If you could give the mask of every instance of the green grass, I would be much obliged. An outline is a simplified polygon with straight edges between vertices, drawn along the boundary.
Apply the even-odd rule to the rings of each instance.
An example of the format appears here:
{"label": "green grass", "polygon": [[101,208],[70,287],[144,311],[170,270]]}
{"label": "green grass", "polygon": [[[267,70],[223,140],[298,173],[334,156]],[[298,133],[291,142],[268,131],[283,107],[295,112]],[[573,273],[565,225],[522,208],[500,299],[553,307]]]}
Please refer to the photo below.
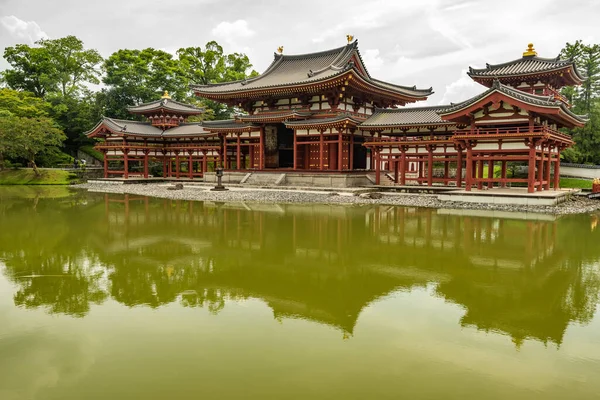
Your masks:
{"label": "green grass", "polygon": [[55,169],[39,169],[40,176],[36,176],[32,169],[28,168],[24,168],[20,169],[12,169],[0,171],[0,185],[67,185],[77,178],[75,174],[66,171]]}
{"label": "green grass", "polygon": [[83,152],[100,161],[103,161],[103,153],[97,150],[91,145],[87,145],[79,148],[79,150]]}
{"label": "green grass", "polygon": [[592,180],[572,178],[560,178],[560,187],[563,188],[567,188],[588,189],[592,189]]}

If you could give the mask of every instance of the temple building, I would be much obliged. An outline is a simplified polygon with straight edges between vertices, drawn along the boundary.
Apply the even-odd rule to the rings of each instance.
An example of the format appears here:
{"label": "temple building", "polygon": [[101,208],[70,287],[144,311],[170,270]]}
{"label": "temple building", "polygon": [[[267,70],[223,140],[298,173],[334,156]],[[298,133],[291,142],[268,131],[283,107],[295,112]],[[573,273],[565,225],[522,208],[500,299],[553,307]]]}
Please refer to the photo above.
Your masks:
{"label": "temple building", "polygon": [[[430,107],[402,107],[406,104],[428,99],[433,90],[393,84],[377,80],[370,75],[360,55],[357,42],[350,37],[347,45],[332,50],[302,55],[287,55],[280,49],[264,73],[256,77],[234,82],[191,86],[197,96],[233,106],[242,112],[228,120],[187,123],[188,116],[201,114],[203,110],[170,99],[167,94],[157,101],[128,108],[130,112],[148,118],[146,123],[106,118],[87,134],[102,140],[96,147],[105,153],[105,177],[131,177],[131,163],[139,163],[137,176],[149,178],[149,159],[162,162],[162,176],[176,178],[208,178],[209,167],[222,166],[234,182],[242,182],[249,173],[279,172],[297,176],[332,176],[345,177],[342,185],[391,184],[449,185],[466,188],[503,187],[511,183],[526,184],[529,192],[559,188],[560,152],[573,144],[570,136],[560,132],[560,128],[582,127],[587,118],[573,114],[566,98],[559,93],[561,87],[580,84],[584,81],[571,60],[539,58],[531,45],[520,59],[480,69],[469,68],[469,76],[488,90],[462,103]],[[509,176],[509,163],[526,165],[526,176]]]}

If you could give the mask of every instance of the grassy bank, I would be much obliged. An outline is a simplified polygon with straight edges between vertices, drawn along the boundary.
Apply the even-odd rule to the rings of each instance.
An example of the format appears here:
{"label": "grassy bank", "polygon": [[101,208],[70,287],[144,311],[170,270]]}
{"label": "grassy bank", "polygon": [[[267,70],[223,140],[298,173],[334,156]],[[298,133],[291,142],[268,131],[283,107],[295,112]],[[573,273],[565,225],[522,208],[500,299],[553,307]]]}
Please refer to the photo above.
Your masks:
{"label": "grassy bank", "polygon": [[0,185],[68,185],[77,178],[74,174],[67,171],[52,169],[39,169],[40,175],[36,176],[32,168],[23,168],[21,169],[13,169],[0,171]]}
{"label": "grassy bank", "polygon": [[588,189],[592,189],[592,180],[585,179],[571,178],[560,178],[560,187],[563,188],[567,188]]}

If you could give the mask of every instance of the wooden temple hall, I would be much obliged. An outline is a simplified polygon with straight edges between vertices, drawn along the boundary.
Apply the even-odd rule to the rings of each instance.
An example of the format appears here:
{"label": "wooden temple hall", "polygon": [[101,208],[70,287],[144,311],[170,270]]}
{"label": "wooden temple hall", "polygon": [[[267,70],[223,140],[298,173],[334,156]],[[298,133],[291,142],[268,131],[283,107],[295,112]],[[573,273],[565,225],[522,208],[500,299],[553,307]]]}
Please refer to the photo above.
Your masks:
{"label": "wooden temple hall", "polygon": [[[188,122],[188,117],[202,114],[203,110],[171,99],[167,93],[157,101],[133,106],[128,109],[133,115],[145,117],[146,122],[105,118],[87,135],[99,139],[96,148],[104,153],[104,178],[150,177],[149,164],[162,165],[162,177],[195,179],[203,177],[217,165],[231,174],[274,172],[313,175],[323,174],[362,175],[369,182],[380,184],[453,185],[467,190],[506,186],[513,183],[526,184],[529,192],[559,188],[560,152],[573,144],[571,138],[559,129],[584,126],[587,118],[573,113],[567,100],[559,91],[562,87],[581,84],[584,79],[571,60],[538,57],[532,45],[516,60],[479,69],[469,68],[469,76],[486,88],[482,93],[461,103],[424,107],[403,107],[407,104],[427,99],[433,90],[382,82],[371,76],[361,57],[357,41],[350,40],[347,45],[336,49],[303,55],[286,55],[281,47],[264,74],[246,80],[216,84],[191,86],[197,96],[234,106],[237,112],[231,120]],[[516,169],[522,172],[517,177],[511,174]]]}

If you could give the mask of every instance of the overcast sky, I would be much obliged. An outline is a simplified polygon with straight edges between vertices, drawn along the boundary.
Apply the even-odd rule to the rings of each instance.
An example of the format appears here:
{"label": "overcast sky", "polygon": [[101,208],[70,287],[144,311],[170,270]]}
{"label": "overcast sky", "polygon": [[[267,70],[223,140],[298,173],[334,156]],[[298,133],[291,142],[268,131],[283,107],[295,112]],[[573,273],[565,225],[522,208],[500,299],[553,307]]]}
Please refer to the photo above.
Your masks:
{"label": "overcast sky", "polygon": [[[152,47],[174,52],[180,47],[201,46],[211,40],[216,40],[229,52],[245,52],[258,72],[262,72],[271,62],[276,48],[283,44],[286,54],[313,52],[341,46],[346,43],[345,34],[352,34],[358,39],[360,51],[372,77],[394,83],[434,89],[435,93],[428,101],[428,105],[442,104],[461,101],[482,91],[482,87],[472,82],[466,75],[467,66],[480,67],[519,58],[529,42],[533,42],[540,57],[556,57],[565,43],[581,39],[588,43],[600,43],[600,0],[382,0],[378,1],[358,0],[280,0],[170,0],[166,1],[142,0],[0,0],[0,49],[19,43],[32,43],[41,37],[58,38],[73,34],[83,40],[86,47],[98,49],[104,57],[121,48],[139,49]],[[7,63],[1,59],[0,69],[6,69]]]}

